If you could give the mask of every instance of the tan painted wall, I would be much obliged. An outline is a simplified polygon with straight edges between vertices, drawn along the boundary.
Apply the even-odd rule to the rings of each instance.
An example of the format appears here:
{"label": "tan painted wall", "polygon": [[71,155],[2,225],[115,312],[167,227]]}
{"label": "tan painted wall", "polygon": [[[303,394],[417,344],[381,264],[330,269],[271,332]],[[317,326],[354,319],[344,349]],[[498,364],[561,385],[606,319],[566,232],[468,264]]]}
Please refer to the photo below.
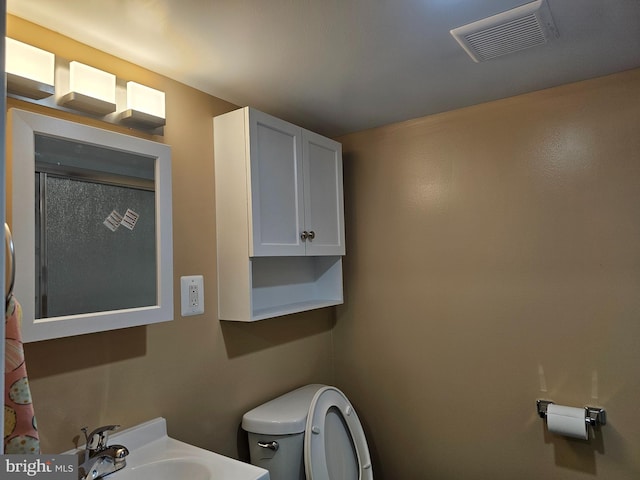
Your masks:
{"label": "tan painted wall", "polygon": [[[176,438],[231,456],[245,455],[247,450],[239,431],[242,413],[279,394],[306,383],[332,381],[331,329],[334,322],[334,311],[329,309],[251,324],[222,323],[217,319],[214,180],[212,117],[236,107],[225,102],[16,18],[8,17],[8,36],[54,52],[64,58],[77,60],[166,92],[167,123],[164,137],[155,138],[172,146],[173,188],[175,321],[163,324],[28,344],[26,348],[27,364],[44,452],[55,453],[72,448],[80,427],[116,423],[128,426],[159,416],[167,417],[170,434]],[[204,274],[206,314],[180,318],[179,276]],[[12,100],[9,105],[37,111],[32,105]],[[77,121],[110,128],[106,125],[76,117]],[[61,113],[49,110],[53,116]]]}
{"label": "tan painted wall", "polygon": [[[601,478],[608,480],[640,479],[640,112],[640,69],[629,72],[343,136],[347,214],[346,305],[339,308],[334,333],[337,384],[347,392],[367,427],[377,480],[460,479],[520,480]],[[594,404],[606,407],[610,419],[598,438],[587,442],[550,436],[536,413],[535,402],[539,397],[574,406]]]}

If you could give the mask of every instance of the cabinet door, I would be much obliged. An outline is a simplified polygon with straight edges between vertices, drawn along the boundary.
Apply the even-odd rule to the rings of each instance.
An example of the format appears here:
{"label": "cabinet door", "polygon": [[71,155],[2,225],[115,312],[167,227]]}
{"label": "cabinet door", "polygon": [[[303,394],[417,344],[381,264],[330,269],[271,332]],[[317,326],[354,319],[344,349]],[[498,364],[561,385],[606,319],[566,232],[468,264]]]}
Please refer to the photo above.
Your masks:
{"label": "cabinet door", "polygon": [[304,219],[302,167],[302,150],[301,129],[289,123],[249,108],[249,163],[251,183],[250,201],[251,205],[250,223],[252,230],[250,234],[250,256],[282,256],[305,255],[305,245],[301,239]]}
{"label": "cabinet door", "polygon": [[305,230],[313,234],[313,239],[306,241],[306,255],[345,255],[344,213],[342,158],[341,144],[332,140],[309,131],[303,130],[304,174],[305,216]]}

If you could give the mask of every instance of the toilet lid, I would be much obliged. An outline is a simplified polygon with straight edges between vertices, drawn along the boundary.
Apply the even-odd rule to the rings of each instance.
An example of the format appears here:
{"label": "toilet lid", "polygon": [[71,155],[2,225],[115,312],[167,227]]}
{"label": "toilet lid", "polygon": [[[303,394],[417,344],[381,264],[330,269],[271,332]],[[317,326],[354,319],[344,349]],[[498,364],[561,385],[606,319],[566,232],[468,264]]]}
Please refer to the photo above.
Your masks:
{"label": "toilet lid", "polygon": [[317,391],[311,403],[306,425],[304,450],[306,475],[308,480],[372,480],[373,476],[369,452],[364,432],[354,408],[344,394],[335,387],[323,387]]}

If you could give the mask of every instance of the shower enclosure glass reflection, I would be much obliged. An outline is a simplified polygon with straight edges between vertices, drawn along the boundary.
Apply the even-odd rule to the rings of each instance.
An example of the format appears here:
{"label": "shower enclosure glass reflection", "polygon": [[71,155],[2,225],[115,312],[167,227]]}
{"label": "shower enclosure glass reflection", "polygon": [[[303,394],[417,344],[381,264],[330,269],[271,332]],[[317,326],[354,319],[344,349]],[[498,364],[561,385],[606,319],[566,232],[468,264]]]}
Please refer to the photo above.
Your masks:
{"label": "shower enclosure glass reflection", "polygon": [[155,211],[154,159],[140,155],[48,136],[35,134],[36,253],[36,318],[56,317],[155,305],[157,301],[156,280]]}

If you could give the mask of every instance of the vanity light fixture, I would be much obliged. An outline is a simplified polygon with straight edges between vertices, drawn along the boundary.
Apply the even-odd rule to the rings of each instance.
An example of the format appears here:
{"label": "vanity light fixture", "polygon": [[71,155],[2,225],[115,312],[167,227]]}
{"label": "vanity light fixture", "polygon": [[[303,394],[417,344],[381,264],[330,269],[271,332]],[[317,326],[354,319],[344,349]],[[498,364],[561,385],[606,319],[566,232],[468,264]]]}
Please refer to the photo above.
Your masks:
{"label": "vanity light fixture", "polygon": [[6,42],[6,54],[5,65],[8,93],[33,99],[39,100],[53,95],[55,91],[54,82],[55,54],[7,37]]}
{"label": "vanity light fixture", "polygon": [[61,105],[70,108],[100,115],[106,115],[116,111],[116,77],[112,74],[81,63],[76,61],[69,62],[69,92],[63,95],[57,102]]}
{"label": "vanity light fixture", "polygon": [[133,126],[152,127],[160,127],[165,125],[165,92],[151,88],[132,81],[126,83],[127,96],[126,109],[119,116],[120,123]]}
{"label": "vanity light fixture", "polygon": [[52,53],[5,36],[6,43],[5,64],[7,94],[20,100],[50,108],[77,113],[100,120],[107,123],[127,126],[150,134],[163,136],[163,127],[166,123],[165,106],[165,92],[131,81],[127,81],[113,74],[76,61],[69,61]]}

